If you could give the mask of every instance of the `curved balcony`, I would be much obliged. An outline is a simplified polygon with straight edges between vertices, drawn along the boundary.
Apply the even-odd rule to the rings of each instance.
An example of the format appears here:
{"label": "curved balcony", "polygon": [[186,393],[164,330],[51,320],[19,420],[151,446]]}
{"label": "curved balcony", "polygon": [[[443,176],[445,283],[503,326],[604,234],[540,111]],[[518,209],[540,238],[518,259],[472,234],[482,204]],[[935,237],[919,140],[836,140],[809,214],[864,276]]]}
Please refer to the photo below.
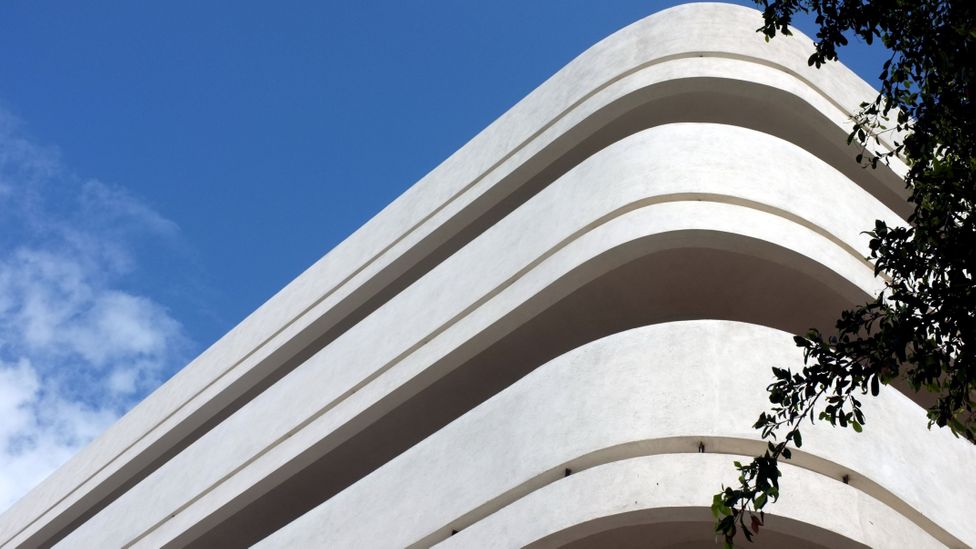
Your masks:
{"label": "curved balcony", "polygon": [[[701,532],[710,537],[708,504],[720,485],[733,475],[732,454],[751,455],[765,447],[748,427],[763,407],[764,385],[770,378],[769,365],[801,366],[790,334],[750,324],[708,320],[660,324],[618,333],[576,349],[548,363],[265,540],[259,547],[353,546],[358,543],[376,547],[485,546],[509,547],[527,545],[600,517],[634,513],[635,523],[669,521],[705,523]],[[865,410],[871,426],[860,435],[823,425],[806,429],[803,450],[795,452],[782,481],[787,497],[767,511],[792,520],[778,523],[779,533],[804,537],[800,522],[867,546],[960,547],[976,533],[966,508],[974,483],[967,469],[976,452],[944,432],[928,432],[916,404],[897,392],[887,390]],[[594,533],[600,528],[584,528],[558,537],[560,544]],[[675,508],[698,511],[678,514],[639,512]],[[926,463],[927,475],[916,464]]]}

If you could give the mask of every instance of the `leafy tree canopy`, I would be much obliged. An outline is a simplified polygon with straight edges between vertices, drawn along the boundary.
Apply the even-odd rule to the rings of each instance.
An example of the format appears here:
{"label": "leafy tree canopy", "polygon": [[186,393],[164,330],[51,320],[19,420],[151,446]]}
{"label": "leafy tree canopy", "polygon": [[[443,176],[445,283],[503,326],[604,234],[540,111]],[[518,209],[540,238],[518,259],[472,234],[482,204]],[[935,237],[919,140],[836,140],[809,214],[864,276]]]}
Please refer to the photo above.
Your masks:
{"label": "leafy tree canopy", "polygon": [[[896,157],[909,165],[906,180],[913,208],[908,227],[890,227],[878,220],[871,233],[870,251],[876,274],[886,281],[886,289],[872,301],[843,313],[830,335],[815,330],[794,339],[804,352],[805,366],[799,371],[773,368],[775,380],[768,388],[771,406],[754,425],[768,442],[766,453],[747,464],[735,463],[740,473],[738,486],[725,488],[712,499],[718,532],[730,548],[739,530],[749,540],[762,527],[764,505],[778,498],[779,460],[790,459],[790,445],[801,447],[800,422],[807,418],[861,431],[867,421],[858,396],[878,394],[880,388],[899,377],[917,391],[931,391],[937,400],[927,411],[930,424],[947,428],[976,444],[976,288],[973,277],[976,270],[976,106],[976,3],[971,0],[756,0],[763,9],[764,23],[760,30],[769,39],[790,33],[790,22],[797,13],[812,13],[819,28],[809,63],[817,67],[838,58],[838,53],[854,35],[870,44],[879,39],[891,54],[880,71],[881,89],[875,101],[863,104],[848,140],[861,146],[856,161],[873,168]],[[895,146],[886,148],[879,136],[888,134]]]}

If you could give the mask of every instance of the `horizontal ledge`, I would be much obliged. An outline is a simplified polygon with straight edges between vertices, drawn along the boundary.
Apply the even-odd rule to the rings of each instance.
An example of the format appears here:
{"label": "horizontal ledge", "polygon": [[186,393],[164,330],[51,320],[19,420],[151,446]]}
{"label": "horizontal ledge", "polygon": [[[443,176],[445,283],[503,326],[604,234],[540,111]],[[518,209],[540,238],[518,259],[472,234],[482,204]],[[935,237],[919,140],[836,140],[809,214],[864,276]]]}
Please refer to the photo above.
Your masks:
{"label": "horizontal ledge", "polygon": [[[696,454],[655,455],[612,461],[548,484],[434,545],[441,549],[523,547],[538,549],[562,546],[603,531],[662,522],[670,523],[692,522],[702,531],[696,538],[708,543],[714,534],[714,522],[708,508],[712,496],[734,471],[731,465],[732,455]],[[784,463],[783,497],[766,507],[766,523],[758,534],[761,542],[773,532],[794,536],[819,546],[851,548],[904,546],[917,547],[944,547],[939,542],[884,504],[840,482]]]}
{"label": "horizontal ledge", "polygon": [[[518,501],[572,475],[637,458],[670,456],[679,460],[703,454],[722,456],[726,474],[707,487],[712,491],[702,499],[686,502],[704,509],[710,502],[711,495],[718,492],[721,486],[733,483],[736,473],[732,459],[748,460],[766,450],[766,442],[754,439],[691,435],[684,436],[634,441],[593,451],[562,463],[492,499],[473,510],[450,520],[408,547],[416,549],[436,546],[453,536],[452,532],[466,530],[510,506],[518,507]],[[890,511],[889,518],[909,522],[928,538],[951,547],[963,547],[965,544],[923,514],[868,477],[850,470],[810,452],[794,449],[792,453],[793,458],[782,463],[783,469],[800,469],[859,491]],[[783,481],[784,491],[797,490],[796,497],[807,497],[814,493],[792,485],[788,477]],[[271,535],[269,543],[260,547],[290,547],[292,540],[279,545]],[[665,506],[674,502],[657,500],[645,499],[647,505]],[[475,531],[484,533],[496,527],[498,521],[492,520],[490,526],[480,527]],[[767,514],[776,514],[781,508],[772,503],[766,510]]]}

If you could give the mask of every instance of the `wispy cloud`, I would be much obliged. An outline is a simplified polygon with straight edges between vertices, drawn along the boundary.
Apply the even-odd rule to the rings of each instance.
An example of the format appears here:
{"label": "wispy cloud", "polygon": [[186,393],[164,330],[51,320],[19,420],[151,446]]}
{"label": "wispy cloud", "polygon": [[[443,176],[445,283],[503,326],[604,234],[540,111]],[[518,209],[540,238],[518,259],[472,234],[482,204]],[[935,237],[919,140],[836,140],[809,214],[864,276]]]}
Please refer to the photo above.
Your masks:
{"label": "wispy cloud", "polygon": [[9,506],[106,427],[160,381],[164,374],[183,363],[189,346],[181,325],[162,304],[132,290],[130,280],[138,265],[140,247],[178,238],[179,227],[118,186],[76,177],[62,163],[56,149],[40,146],[22,134],[18,120],[0,109],[0,512]]}

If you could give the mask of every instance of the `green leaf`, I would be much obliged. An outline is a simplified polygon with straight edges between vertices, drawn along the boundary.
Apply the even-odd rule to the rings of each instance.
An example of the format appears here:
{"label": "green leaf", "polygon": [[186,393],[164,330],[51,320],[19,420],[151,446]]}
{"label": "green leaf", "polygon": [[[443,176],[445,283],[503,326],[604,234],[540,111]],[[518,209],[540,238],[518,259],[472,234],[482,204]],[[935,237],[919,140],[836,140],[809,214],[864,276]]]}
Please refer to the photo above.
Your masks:
{"label": "green leaf", "polygon": [[759,495],[756,499],[754,504],[757,510],[758,509],[762,509],[765,505],[767,501],[767,495],[764,493]]}

